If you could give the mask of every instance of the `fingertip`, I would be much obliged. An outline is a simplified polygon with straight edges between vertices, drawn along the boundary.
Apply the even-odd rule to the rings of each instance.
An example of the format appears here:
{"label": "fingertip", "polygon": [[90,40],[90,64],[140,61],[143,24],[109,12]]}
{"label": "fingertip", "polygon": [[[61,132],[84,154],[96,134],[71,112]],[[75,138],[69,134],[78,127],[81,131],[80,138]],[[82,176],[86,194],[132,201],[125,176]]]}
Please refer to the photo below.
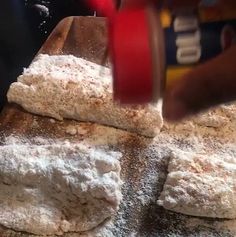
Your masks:
{"label": "fingertip", "polygon": [[163,106],[163,114],[166,119],[174,121],[179,120],[187,116],[195,114],[222,103],[233,101],[236,99],[236,85],[235,81],[236,69],[235,65],[236,45],[230,48],[220,55],[213,59],[198,66],[184,75],[181,79],[177,80],[175,85],[171,88],[167,88],[165,94]]}
{"label": "fingertip", "polygon": [[189,113],[185,104],[178,95],[178,90],[177,88],[173,88],[169,90],[166,93],[166,95],[164,99],[163,108],[163,116],[166,120],[171,121],[177,121],[182,119]]}

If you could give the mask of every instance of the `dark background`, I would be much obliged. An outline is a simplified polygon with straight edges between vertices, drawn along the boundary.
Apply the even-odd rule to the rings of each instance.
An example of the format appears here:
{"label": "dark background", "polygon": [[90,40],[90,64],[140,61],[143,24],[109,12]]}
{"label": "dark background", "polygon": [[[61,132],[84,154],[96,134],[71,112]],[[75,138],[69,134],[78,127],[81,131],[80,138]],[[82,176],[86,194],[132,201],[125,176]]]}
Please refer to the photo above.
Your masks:
{"label": "dark background", "polygon": [[0,76],[0,109],[1,109],[6,100],[6,93],[11,82],[15,81],[18,75],[22,73],[23,67],[27,67],[30,63],[39,49],[50,33],[60,20],[67,16],[76,15],[93,15],[93,12],[88,8],[83,0],[0,0]]}

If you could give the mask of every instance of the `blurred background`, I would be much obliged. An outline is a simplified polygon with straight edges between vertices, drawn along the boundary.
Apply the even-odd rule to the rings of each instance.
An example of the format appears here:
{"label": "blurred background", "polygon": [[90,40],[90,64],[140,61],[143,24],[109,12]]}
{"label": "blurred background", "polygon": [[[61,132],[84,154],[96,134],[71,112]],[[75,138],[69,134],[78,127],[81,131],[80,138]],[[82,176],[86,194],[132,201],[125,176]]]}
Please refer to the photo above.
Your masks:
{"label": "blurred background", "polygon": [[0,110],[2,107],[6,100],[6,93],[11,82],[15,81],[18,75],[22,73],[23,68],[28,66],[43,43],[60,20],[67,16],[76,15],[80,16],[92,15],[94,14],[86,5],[84,0],[1,0],[0,7]]}

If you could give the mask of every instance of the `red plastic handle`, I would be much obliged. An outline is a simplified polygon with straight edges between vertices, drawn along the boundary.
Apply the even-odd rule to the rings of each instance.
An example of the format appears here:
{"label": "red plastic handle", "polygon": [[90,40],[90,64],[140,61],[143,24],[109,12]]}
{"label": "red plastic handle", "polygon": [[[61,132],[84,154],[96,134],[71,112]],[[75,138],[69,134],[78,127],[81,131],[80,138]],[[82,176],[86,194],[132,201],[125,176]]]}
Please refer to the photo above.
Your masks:
{"label": "red plastic handle", "polygon": [[145,7],[127,8],[117,11],[113,0],[87,0],[91,8],[93,9],[102,15],[108,17],[108,45],[110,52],[110,56],[112,64],[114,97],[119,102],[127,104],[141,104],[150,102],[153,98],[153,69],[152,54],[150,42],[150,33],[148,15]]}
{"label": "red plastic handle", "polygon": [[133,9],[131,10],[127,9],[117,13],[113,18],[109,28],[109,42],[110,54],[113,67],[113,78],[114,98],[122,103],[129,104],[143,104],[152,101],[153,76],[152,71],[152,55],[150,43],[148,19],[146,9]]}

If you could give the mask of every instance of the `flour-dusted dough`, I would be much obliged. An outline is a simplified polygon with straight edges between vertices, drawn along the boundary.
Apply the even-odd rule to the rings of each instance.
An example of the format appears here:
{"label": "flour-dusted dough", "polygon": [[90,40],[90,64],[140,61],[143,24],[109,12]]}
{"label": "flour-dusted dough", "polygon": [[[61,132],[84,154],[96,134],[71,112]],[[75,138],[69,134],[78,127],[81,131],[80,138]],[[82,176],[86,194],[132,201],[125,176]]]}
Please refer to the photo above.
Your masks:
{"label": "flour-dusted dough", "polygon": [[45,116],[49,116],[60,120],[67,118],[83,121],[89,121],[124,129],[150,137],[154,137],[160,130],[163,123],[160,106],[156,105],[139,106],[135,108],[127,107],[124,108],[114,103],[112,93],[112,82],[111,73],[109,69],[85,60],[70,55],[62,56],[39,55],[27,70],[25,69],[23,75],[19,76],[18,82],[12,84],[8,93],[8,101],[17,103],[30,112]]}
{"label": "flour-dusted dough", "polygon": [[66,142],[61,144],[45,145],[16,144],[0,146],[0,225],[18,231],[23,231],[40,235],[61,235],[67,232],[76,232],[89,230],[97,226],[105,220],[115,214],[121,200],[121,191],[120,168],[119,159],[121,154],[117,152],[107,152],[84,145],[72,144]]}
{"label": "flour-dusted dough", "polygon": [[158,204],[169,210],[189,215],[219,218],[236,218],[236,159],[225,155],[223,156],[203,154],[205,155],[183,152],[176,152],[171,156],[168,168],[169,173],[162,192],[158,200]]}

